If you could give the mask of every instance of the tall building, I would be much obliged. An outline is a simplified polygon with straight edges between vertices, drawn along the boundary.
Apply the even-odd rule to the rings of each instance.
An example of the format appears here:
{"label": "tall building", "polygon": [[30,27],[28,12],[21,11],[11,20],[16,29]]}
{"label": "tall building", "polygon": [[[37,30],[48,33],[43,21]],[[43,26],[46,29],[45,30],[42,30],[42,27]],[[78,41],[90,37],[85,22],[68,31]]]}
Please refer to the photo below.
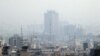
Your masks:
{"label": "tall building", "polygon": [[58,36],[58,24],[59,16],[57,12],[50,10],[52,11],[47,11],[44,16],[44,30],[46,37],[48,41],[48,43],[53,43],[54,45],[54,42],[57,42],[56,39]]}
{"label": "tall building", "polygon": [[59,16],[57,12],[53,11],[47,11],[47,13],[45,13],[44,18],[44,24],[45,28],[44,26],[45,31],[44,29],[45,33],[46,34],[50,36],[53,37],[57,36],[58,30],[58,24]]}

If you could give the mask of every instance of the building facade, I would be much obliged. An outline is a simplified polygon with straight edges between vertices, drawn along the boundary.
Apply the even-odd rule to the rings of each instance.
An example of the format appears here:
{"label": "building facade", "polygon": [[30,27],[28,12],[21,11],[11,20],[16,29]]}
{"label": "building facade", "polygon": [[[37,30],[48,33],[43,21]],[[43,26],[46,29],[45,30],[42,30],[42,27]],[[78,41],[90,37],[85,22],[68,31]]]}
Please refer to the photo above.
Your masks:
{"label": "building facade", "polygon": [[19,35],[15,35],[10,38],[9,39],[9,45],[12,47],[10,48],[14,48],[16,45],[16,48],[21,48],[23,45],[23,40]]}

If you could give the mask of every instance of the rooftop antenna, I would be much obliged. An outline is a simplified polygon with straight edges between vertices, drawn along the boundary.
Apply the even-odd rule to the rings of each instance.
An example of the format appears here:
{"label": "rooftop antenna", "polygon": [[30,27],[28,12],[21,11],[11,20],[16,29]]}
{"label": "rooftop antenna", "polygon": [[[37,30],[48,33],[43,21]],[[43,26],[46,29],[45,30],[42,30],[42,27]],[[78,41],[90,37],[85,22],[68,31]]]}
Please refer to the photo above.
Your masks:
{"label": "rooftop antenna", "polygon": [[21,24],[21,36],[23,40],[23,29]]}
{"label": "rooftop antenna", "polygon": [[22,40],[22,45],[24,45],[23,41],[24,41],[23,33],[23,29],[21,24],[21,30],[20,28],[21,32],[21,36]]}

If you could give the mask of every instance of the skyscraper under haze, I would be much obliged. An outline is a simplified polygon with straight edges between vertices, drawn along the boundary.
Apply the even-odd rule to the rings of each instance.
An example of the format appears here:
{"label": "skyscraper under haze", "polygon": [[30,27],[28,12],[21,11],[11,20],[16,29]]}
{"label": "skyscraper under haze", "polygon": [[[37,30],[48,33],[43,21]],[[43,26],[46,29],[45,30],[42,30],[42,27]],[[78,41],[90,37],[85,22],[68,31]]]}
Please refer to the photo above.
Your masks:
{"label": "skyscraper under haze", "polygon": [[47,11],[44,16],[44,28],[45,34],[46,34],[52,37],[57,35],[58,31],[58,24],[59,16],[57,12],[53,11]]}

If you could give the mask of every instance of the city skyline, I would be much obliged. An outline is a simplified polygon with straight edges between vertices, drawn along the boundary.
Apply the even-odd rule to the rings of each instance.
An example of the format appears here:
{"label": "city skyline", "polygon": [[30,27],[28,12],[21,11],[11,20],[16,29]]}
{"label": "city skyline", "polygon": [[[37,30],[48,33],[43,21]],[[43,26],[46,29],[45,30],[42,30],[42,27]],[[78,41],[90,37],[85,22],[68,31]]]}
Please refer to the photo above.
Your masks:
{"label": "city skyline", "polygon": [[100,18],[99,13],[100,15],[100,1],[98,0],[0,0],[0,56],[100,56]]}
{"label": "city skyline", "polygon": [[[44,18],[43,16],[46,11],[50,10],[54,10],[58,12],[60,16],[60,21],[65,21],[66,23],[66,21],[72,24],[79,25],[81,25],[85,30],[86,28],[86,31],[92,32],[96,34],[99,34],[100,33],[99,18],[100,18],[99,13],[99,3],[100,1],[90,0],[69,0],[71,1],[67,0],[41,0],[42,1],[38,0],[40,1],[36,0],[16,0],[18,1],[12,0],[7,1],[1,0],[0,1],[0,25],[1,23],[0,27],[0,31],[2,32],[6,32],[4,31],[9,32],[5,34],[8,34],[10,32],[14,32],[14,30],[19,30],[19,28],[21,24],[25,26],[30,25],[39,24],[43,24]],[[9,28],[9,30],[6,29]]]}
{"label": "city skyline", "polygon": [[[54,10],[47,10],[47,13],[44,13],[44,21],[43,21],[44,23],[41,24],[29,24],[29,25],[23,25],[21,24],[21,25],[16,25],[16,26],[13,25],[7,25],[7,26],[12,26],[15,27],[15,29],[13,28],[10,29],[10,30],[13,29],[13,30],[18,30],[16,32],[11,31],[9,32],[9,30],[6,29],[8,32],[5,31],[5,30],[4,31],[2,29],[0,29],[1,31],[0,33],[1,33],[1,36],[4,36],[5,35],[5,36],[10,36],[14,34],[19,34],[20,35],[21,34],[21,28],[23,28],[23,31],[25,36],[31,35],[30,34],[34,34],[34,33],[44,33],[44,32],[47,33],[47,32],[45,32],[45,29],[46,31],[49,31],[49,32],[52,31],[54,33],[56,29],[56,26],[58,28],[58,31],[60,31],[59,27],[60,27],[61,24],[63,27],[64,25],[67,26],[68,25],[70,26],[72,25],[72,27],[74,26],[74,27],[79,27],[80,29],[84,29],[84,33],[86,32],[87,35],[89,33],[89,34],[94,34],[95,35],[95,33],[94,32],[88,32],[88,31],[86,31],[86,29],[81,26],[81,25],[78,25],[78,24],[73,24],[66,21],[60,21],[60,19],[59,19],[59,13]],[[51,30],[49,28],[51,28]],[[50,25],[52,25],[50,26]],[[52,27],[54,27],[52,28]],[[57,25],[58,25],[58,26]],[[2,27],[1,27],[2,28]],[[73,28],[74,29],[74,28]],[[6,32],[6,33],[5,33]],[[13,34],[12,33],[13,33]]]}

